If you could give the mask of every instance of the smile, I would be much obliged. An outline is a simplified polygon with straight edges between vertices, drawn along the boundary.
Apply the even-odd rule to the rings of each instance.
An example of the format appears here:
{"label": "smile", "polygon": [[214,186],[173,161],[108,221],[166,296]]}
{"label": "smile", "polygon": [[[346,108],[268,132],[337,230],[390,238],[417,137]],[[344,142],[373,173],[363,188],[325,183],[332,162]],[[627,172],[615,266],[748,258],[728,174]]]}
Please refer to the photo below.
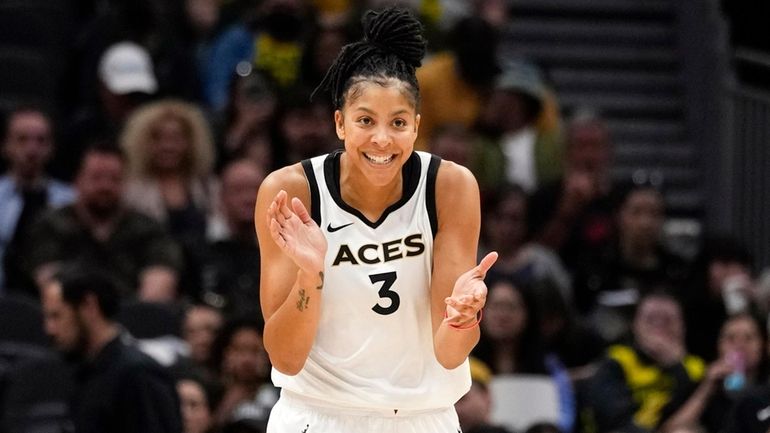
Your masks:
{"label": "smile", "polygon": [[385,165],[389,163],[394,160],[395,156],[395,155],[392,154],[387,156],[375,156],[364,153],[364,155],[368,161],[369,161],[374,164],[381,165]]}

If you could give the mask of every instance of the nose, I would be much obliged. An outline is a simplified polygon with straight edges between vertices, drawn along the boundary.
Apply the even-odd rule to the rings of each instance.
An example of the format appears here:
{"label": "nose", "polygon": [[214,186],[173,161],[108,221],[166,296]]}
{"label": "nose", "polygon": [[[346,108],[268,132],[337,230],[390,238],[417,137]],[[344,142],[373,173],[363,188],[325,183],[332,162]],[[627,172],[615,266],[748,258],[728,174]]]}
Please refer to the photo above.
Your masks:
{"label": "nose", "polygon": [[373,133],[372,140],[373,144],[383,148],[388,146],[391,142],[391,137],[388,131],[386,126],[382,125],[377,127]]}

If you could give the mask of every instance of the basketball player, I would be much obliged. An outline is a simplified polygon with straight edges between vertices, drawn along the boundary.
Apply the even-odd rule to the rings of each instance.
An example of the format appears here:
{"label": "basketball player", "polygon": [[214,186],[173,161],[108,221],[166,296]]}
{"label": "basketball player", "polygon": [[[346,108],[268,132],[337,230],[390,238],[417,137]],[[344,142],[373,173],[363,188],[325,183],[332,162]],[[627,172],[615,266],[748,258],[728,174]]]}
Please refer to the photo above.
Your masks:
{"label": "basketball player", "polygon": [[334,117],[337,136],[344,141],[344,150],[306,160],[270,174],[260,188],[254,217],[262,256],[261,299],[265,321],[264,343],[274,367],[272,380],[283,391],[270,416],[268,433],[352,433],[356,432],[453,433],[460,431],[453,405],[471,386],[467,356],[479,338],[479,322],[487,291],[482,279],[498,256],[492,252],[474,267],[480,224],[479,192],[474,178],[466,168],[413,149],[420,120],[418,111],[419,94],[415,71],[426,51],[420,24],[410,13],[394,8],[368,13],[364,19],[365,38],[344,47],[319,87],[331,92],[336,111]]}

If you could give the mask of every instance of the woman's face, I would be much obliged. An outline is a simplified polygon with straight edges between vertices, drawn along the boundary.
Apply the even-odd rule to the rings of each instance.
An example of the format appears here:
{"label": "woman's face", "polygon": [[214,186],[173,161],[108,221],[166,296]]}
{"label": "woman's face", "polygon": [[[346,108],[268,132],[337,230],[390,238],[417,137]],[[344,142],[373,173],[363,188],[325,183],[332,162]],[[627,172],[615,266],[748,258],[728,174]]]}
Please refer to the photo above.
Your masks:
{"label": "woman's face", "polygon": [[619,215],[619,224],[622,236],[633,244],[649,248],[654,248],[661,236],[665,213],[663,199],[657,191],[650,189],[640,189],[630,193],[621,207]]}
{"label": "woman's face", "polygon": [[508,340],[520,337],[526,327],[528,316],[520,291],[508,282],[501,281],[493,284],[488,293],[485,310],[485,317],[482,322],[483,332],[492,340]]}
{"label": "woman's face", "polygon": [[747,370],[754,370],[758,367],[762,357],[763,346],[764,346],[761,333],[756,322],[750,318],[745,316],[738,316],[727,321],[723,326],[721,330],[718,342],[718,348],[720,357],[725,358],[730,352],[736,352],[740,354],[745,363]]}
{"label": "woman's face", "polygon": [[200,384],[192,380],[185,379],[177,382],[177,389],[180,399],[184,428],[184,433],[205,433],[211,425],[212,420],[206,395]]}
{"label": "woman's face", "polygon": [[151,139],[149,145],[149,151],[152,156],[151,163],[158,171],[171,171],[180,170],[191,147],[188,132],[182,122],[178,119],[171,117],[166,117],[155,124],[151,132]]}
{"label": "woman's face", "polygon": [[335,112],[335,124],[338,137],[344,141],[346,150],[343,161],[350,175],[357,179],[363,178],[372,186],[387,186],[398,180],[401,172],[401,168],[411,155],[417,135],[420,117],[416,112],[413,102],[408,97],[403,83],[391,78],[384,86],[370,81],[364,81],[349,88],[344,108]]}

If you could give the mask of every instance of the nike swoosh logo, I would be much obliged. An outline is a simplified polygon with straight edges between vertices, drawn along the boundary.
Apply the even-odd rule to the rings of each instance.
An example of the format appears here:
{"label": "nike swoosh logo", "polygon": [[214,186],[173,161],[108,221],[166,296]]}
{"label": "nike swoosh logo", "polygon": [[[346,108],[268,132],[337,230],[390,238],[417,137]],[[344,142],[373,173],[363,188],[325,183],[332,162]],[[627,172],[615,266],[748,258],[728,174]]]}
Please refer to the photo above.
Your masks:
{"label": "nike swoosh logo", "polygon": [[333,227],[330,222],[327,227],[327,231],[331,233],[342,229],[353,224],[353,222],[336,227]]}

